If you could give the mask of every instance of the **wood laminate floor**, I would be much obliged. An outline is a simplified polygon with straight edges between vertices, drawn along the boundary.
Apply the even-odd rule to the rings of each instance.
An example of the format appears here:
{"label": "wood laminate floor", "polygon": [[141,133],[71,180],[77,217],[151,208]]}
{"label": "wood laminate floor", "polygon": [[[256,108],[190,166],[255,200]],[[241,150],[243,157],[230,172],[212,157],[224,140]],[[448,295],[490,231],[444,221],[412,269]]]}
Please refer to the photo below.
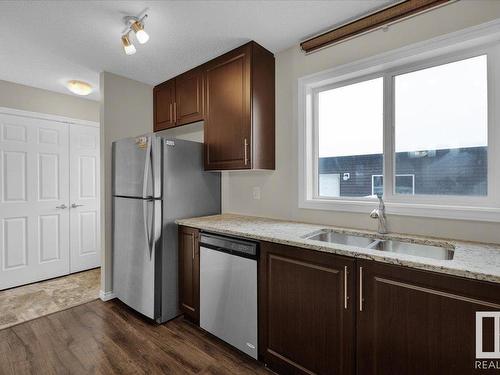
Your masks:
{"label": "wood laminate floor", "polygon": [[181,318],[159,325],[154,324],[133,311],[117,300],[105,302],[97,300],[91,302],[17,325],[0,331],[0,374],[190,374],[272,374],[265,367]]}

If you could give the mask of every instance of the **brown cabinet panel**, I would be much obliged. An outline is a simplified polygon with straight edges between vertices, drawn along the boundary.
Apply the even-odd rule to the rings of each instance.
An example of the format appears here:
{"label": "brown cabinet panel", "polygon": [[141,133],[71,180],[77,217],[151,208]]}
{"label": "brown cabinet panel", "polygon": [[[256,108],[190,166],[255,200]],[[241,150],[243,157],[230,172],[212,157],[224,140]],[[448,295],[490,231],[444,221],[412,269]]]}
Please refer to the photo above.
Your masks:
{"label": "brown cabinet panel", "polygon": [[275,169],[275,63],[273,54],[254,42],[250,42],[230,52],[215,59],[204,65],[205,79],[205,170],[256,169]]}
{"label": "brown cabinet panel", "polygon": [[163,130],[175,126],[174,108],[175,94],[175,80],[170,80],[154,88],[153,93],[153,101],[154,107],[153,111],[154,115],[154,131]]}
{"label": "brown cabinet panel", "polygon": [[175,94],[174,113],[176,121],[176,126],[178,126],[194,122],[203,120],[204,115],[203,84],[203,72],[200,68],[196,68],[181,75],[175,78],[176,96]]}
{"label": "brown cabinet panel", "polygon": [[199,321],[199,238],[199,232],[197,229],[181,226],[179,226],[178,234],[179,252],[179,298],[180,310],[187,316],[196,322]]}
{"label": "brown cabinet panel", "polygon": [[211,61],[204,66],[206,83],[205,96],[205,126],[204,130],[205,140],[205,163],[206,169],[251,169],[250,154],[251,129],[250,124],[250,45],[246,45]]}
{"label": "brown cabinet panel", "polygon": [[278,244],[262,243],[259,265],[259,338],[260,356],[270,368],[281,374],[352,374],[354,367],[354,313],[355,309],[354,284],[354,261],[346,258]]}
{"label": "brown cabinet panel", "polygon": [[484,370],[475,370],[475,311],[500,310],[500,285],[465,279],[368,261],[358,261],[358,286],[359,294],[357,318],[357,361],[359,374],[410,374],[458,374],[489,373]]}

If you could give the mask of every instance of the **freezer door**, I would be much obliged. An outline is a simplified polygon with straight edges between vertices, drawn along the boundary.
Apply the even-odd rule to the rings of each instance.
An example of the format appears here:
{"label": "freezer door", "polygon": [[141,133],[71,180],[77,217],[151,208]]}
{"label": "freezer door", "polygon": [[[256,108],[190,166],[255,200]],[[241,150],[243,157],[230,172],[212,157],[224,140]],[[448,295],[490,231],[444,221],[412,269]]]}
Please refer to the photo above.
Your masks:
{"label": "freezer door", "polygon": [[124,139],[114,142],[112,150],[113,164],[113,195],[117,196],[134,197],[150,197],[161,198],[161,140],[154,135],[147,135]]}
{"label": "freezer door", "polygon": [[161,264],[161,252],[155,250],[160,241],[159,235],[161,223],[158,219],[161,215],[161,200],[151,200],[115,197],[113,204],[113,290],[118,299],[137,311],[152,319],[156,319],[160,311],[161,285],[159,281]]}

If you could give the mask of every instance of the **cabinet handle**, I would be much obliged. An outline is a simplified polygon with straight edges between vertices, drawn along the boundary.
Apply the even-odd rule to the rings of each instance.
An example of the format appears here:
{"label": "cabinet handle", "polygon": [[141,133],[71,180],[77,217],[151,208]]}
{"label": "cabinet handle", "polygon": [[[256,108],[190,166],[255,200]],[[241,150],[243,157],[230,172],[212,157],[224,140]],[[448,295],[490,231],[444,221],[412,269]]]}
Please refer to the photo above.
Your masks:
{"label": "cabinet handle", "polygon": [[192,250],[192,259],[194,262],[195,254],[195,241],[193,241]]}
{"label": "cabinet handle", "polygon": [[173,124],[174,120],[172,116],[172,103],[169,104],[169,106],[170,120]]}
{"label": "cabinet handle", "polygon": [[359,310],[360,312],[363,311],[363,271],[363,267],[359,267]]}
{"label": "cabinet handle", "polygon": [[248,146],[248,142],[246,137],[244,140],[244,164],[247,165],[248,163],[248,152],[247,150]]}
{"label": "cabinet handle", "polygon": [[347,266],[344,266],[344,308],[347,309],[348,307],[348,300],[347,287],[348,289],[347,282],[348,273]]}
{"label": "cabinet handle", "polygon": [[176,103],[175,101],[174,104],[174,122],[176,122],[177,118],[177,111],[176,106],[177,108]]}

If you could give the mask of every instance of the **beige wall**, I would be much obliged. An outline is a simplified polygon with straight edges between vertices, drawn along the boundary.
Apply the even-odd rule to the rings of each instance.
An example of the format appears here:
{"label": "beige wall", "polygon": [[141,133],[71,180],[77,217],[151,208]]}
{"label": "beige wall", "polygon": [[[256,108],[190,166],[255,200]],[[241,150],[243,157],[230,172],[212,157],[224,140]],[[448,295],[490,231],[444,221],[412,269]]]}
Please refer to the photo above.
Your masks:
{"label": "beige wall", "polygon": [[0,107],[5,107],[34,112],[50,114],[72,118],[97,122],[99,121],[99,102],[97,101],[80,98],[72,95],[67,95],[5,81],[0,81]]}
{"label": "beige wall", "polygon": [[111,222],[111,146],[113,141],[122,138],[138,135],[152,131],[153,117],[153,87],[149,85],[132,80],[103,71],[100,75],[101,104],[100,111],[101,137],[101,207],[105,207],[100,214],[103,225],[102,236],[102,249],[103,249],[101,290],[109,293],[112,289],[112,275],[111,262],[112,258],[111,245],[111,235],[112,231]]}
{"label": "beige wall", "polygon": [[[386,31],[379,30],[306,56],[295,46],[276,55],[276,170],[272,172],[231,172],[223,174],[223,211],[261,216],[376,230],[376,222],[368,217],[368,213],[362,214],[302,209],[298,209],[298,163],[297,140],[297,79],[303,76],[401,47],[413,43],[482,23],[500,17],[500,1],[459,1],[392,26]],[[500,242],[499,223],[472,222],[453,220],[432,219],[389,215],[388,219],[391,231],[479,241]],[[253,200],[252,195],[252,188],[257,186],[261,187],[261,200]]]}

